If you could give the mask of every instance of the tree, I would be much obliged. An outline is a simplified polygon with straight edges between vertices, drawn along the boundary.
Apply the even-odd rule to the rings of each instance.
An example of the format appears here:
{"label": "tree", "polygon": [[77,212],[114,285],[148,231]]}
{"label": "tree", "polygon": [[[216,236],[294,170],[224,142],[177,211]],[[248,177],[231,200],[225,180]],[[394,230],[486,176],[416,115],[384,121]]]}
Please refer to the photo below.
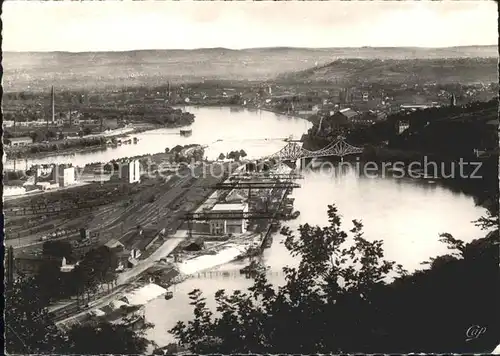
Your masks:
{"label": "tree", "polygon": [[62,287],[62,283],[61,279],[62,275],[61,270],[61,260],[51,259],[44,259],[36,275],[36,282],[39,287],[39,297],[48,303],[56,301],[60,299],[60,296],[66,292]]}
{"label": "tree", "polygon": [[220,160],[224,160],[226,158],[224,154],[222,153],[221,152],[218,158]]}
{"label": "tree", "polygon": [[240,157],[244,158],[245,156],[246,158],[247,154],[242,148],[239,152]]}
{"label": "tree", "polygon": [[107,279],[106,275],[110,273],[114,273],[114,271],[118,266],[118,260],[116,254],[111,249],[106,246],[102,245],[97,248],[90,251],[86,254],[80,264],[82,266],[92,273],[92,278],[98,281],[104,281]]}
{"label": "tree", "polygon": [[180,145],[176,145],[176,146],[172,148],[170,152],[173,153],[177,153],[181,152],[184,147]]}
{"label": "tree", "polygon": [[92,133],[92,129],[89,127],[84,127],[83,130],[83,136],[86,136],[91,134]]}
{"label": "tree", "polygon": [[5,340],[7,353],[14,354],[22,354],[57,353],[64,341],[64,336],[57,328],[52,321],[46,308],[46,302],[40,296],[40,286],[34,277],[21,276],[12,286],[8,286],[5,291],[5,305],[8,306],[5,310]]}
{"label": "tree", "polygon": [[115,252],[110,249],[106,246],[101,246],[88,252],[78,266],[76,266],[72,273],[74,284],[74,288],[76,288],[78,296],[83,298],[87,297],[87,301],[96,294],[99,288],[102,288],[104,284],[109,288],[116,278],[116,274],[115,271],[118,266],[118,260]]}
{"label": "tree", "polygon": [[139,331],[134,331],[127,327],[122,325],[113,325],[109,323],[100,323],[96,325],[89,324],[74,326],[68,333],[69,341],[64,352],[67,354],[95,355],[102,354],[144,354],[147,348],[152,343],[144,337],[145,330],[152,326],[148,324]]}
{"label": "tree", "polygon": [[58,329],[49,315],[46,302],[39,297],[39,285],[34,277],[21,276],[14,284],[6,289],[5,302],[8,306],[5,310],[5,333],[6,351],[10,354],[128,354],[143,354],[149,345],[154,344],[144,337],[144,332],[153,325],[147,323],[139,330],[135,332],[124,326],[102,322],[96,325],[91,322],[87,324],[75,326],[65,334]]}
{"label": "tree", "polygon": [[[341,220],[335,207],[328,206],[329,225],[325,227],[302,225],[299,229],[300,237],[295,237],[287,228],[281,231],[286,237],[285,245],[292,255],[300,257],[299,268],[284,267],[286,285],[276,288],[269,284],[264,274],[258,275],[248,292],[236,291],[230,296],[222,290],[216,293],[217,315],[207,308],[201,292],[197,289],[190,294],[194,308],[194,318],[188,323],[179,322],[170,332],[193,353],[332,353],[486,352],[491,351],[498,343],[497,301],[499,297],[498,248],[493,242],[497,235],[467,245],[447,234],[441,237],[452,249],[458,248],[457,254],[434,259],[431,269],[416,272],[411,276],[399,265],[383,260],[382,241],[369,241],[364,238],[361,223],[353,220],[354,227],[350,231],[352,238],[341,227]],[[466,342],[465,334],[470,325],[481,325],[494,331],[478,341]]]}
{"label": "tree", "polygon": [[[346,338],[345,334],[352,331],[356,324],[353,314],[361,308],[369,308],[369,297],[392,269],[393,264],[382,260],[383,255],[380,241],[369,242],[362,237],[361,224],[354,221],[354,246],[344,247],[348,236],[340,227],[340,218],[335,207],[329,206],[329,226],[323,228],[306,225],[300,227],[301,238],[297,239],[286,228],[281,232],[286,235],[286,248],[294,255],[302,257],[298,268],[284,268],[287,284],[274,290],[263,274],[257,276],[254,287],[249,288],[249,293],[236,292],[227,297],[224,291],[216,293],[217,309],[223,315],[212,320],[213,313],[207,309],[199,291],[190,294],[195,308],[195,319],[186,326],[181,322],[171,331],[183,345],[189,345],[192,352],[203,353],[217,352],[228,353],[265,353],[270,352],[289,353],[344,352],[351,346],[352,338]],[[370,331],[377,326],[373,317],[363,328],[358,330],[358,336],[371,338]],[[349,259],[360,262],[360,267],[357,271],[347,263]],[[330,322],[326,315],[335,315],[335,322]],[[344,279],[342,284],[338,283],[339,278]]]}
{"label": "tree", "polygon": [[48,139],[56,138],[57,135],[56,132],[55,132],[51,130],[49,130],[48,132],[47,130],[46,137]]}
{"label": "tree", "polygon": [[43,133],[39,131],[34,131],[29,134],[29,136],[32,138],[33,142],[40,142],[45,140],[46,139],[46,135]]}
{"label": "tree", "polygon": [[52,257],[60,260],[64,257],[68,259],[72,257],[72,246],[70,242],[66,241],[45,241],[42,246],[42,254],[47,257]]}
{"label": "tree", "polygon": [[226,157],[229,159],[232,159],[236,161],[239,160],[239,152],[237,151],[230,151],[227,155]]}

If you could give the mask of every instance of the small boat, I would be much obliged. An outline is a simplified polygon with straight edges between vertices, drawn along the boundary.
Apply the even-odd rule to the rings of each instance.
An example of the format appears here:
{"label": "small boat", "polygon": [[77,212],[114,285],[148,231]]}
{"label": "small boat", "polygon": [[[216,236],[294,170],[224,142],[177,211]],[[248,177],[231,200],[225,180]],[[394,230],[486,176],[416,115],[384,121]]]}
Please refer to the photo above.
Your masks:
{"label": "small boat", "polygon": [[240,269],[240,273],[243,274],[248,274],[254,272],[256,272],[259,268],[259,264],[254,261],[253,260],[250,264]]}
{"label": "small boat", "polygon": [[250,272],[250,268],[249,267],[251,266],[246,266],[240,269],[240,271],[241,274],[249,273]]}
{"label": "small boat", "polygon": [[433,181],[433,180],[437,179],[437,177],[433,175],[428,175],[424,174],[421,178],[427,180]]}
{"label": "small boat", "polygon": [[264,240],[263,247],[266,248],[272,247],[271,246],[273,242],[273,240],[272,236],[268,236],[267,239]]}
{"label": "small boat", "polygon": [[434,175],[428,174],[422,170],[417,170],[413,171],[410,171],[410,177],[412,178],[428,180],[434,180],[438,178]]}
{"label": "small boat", "polygon": [[277,223],[275,223],[271,225],[270,230],[272,232],[276,232],[280,229],[281,225],[279,222]]}
{"label": "small boat", "polygon": [[169,300],[173,298],[173,293],[172,291],[168,291],[165,295],[165,300]]}
{"label": "small boat", "polygon": [[186,130],[180,130],[180,135],[183,136],[191,136],[192,134],[192,129],[188,129]]}

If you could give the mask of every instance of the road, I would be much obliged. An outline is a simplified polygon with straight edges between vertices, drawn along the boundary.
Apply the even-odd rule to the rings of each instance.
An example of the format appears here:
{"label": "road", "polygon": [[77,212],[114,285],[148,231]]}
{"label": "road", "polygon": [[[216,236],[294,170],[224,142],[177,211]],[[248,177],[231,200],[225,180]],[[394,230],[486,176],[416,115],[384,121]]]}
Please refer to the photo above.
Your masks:
{"label": "road", "polygon": [[118,276],[117,283],[118,285],[122,285],[127,283],[131,280],[151,267],[158,261],[163,258],[169,255],[179,244],[179,243],[185,239],[187,235],[187,231],[183,230],[180,230],[166,241],[154,252],[150,256],[143,260],[140,260],[138,264],[133,268],[127,271],[123,272]]}

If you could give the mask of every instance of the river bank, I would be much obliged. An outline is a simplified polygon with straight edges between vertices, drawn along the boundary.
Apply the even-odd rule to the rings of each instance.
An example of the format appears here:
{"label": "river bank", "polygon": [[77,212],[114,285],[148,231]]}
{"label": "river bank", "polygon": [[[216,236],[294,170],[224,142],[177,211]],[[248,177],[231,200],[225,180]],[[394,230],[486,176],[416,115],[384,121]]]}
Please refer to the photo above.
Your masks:
{"label": "river bank", "polygon": [[[27,146],[20,149],[10,150],[6,149],[6,160],[40,159],[61,155],[74,155],[80,153],[90,153],[115,147],[122,143],[113,142],[120,138],[126,138],[132,135],[160,129],[173,129],[185,127],[191,125],[170,125],[164,126],[163,125],[145,124],[138,124],[133,127],[122,128],[101,133],[84,136],[80,138],[71,139],[67,139],[60,141],[56,141],[45,144],[39,144]],[[40,152],[29,152],[38,149],[44,150]],[[84,146],[85,142],[89,142],[91,146]],[[73,147],[64,148],[65,144]]]}
{"label": "river bank", "polygon": [[[60,154],[56,156],[19,159],[15,163],[17,169],[39,164],[60,164],[71,163],[75,166],[81,167],[93,162],[107,162],[127,157],[165,152],[166,147],[173,147],[177,145],[197,144],[210,146],[204,151],[209,160],[215,160],[221,153],[225,154],[232,151],[244,149],[250,159],[267,156],[280,150],[285,144],[282,139],[291,136],[299,138],[312,125],[304,120],[284,117],[264,111],[260,111],[244,109],[232,110],[228,107],[204,107],[184,106],[183,109],[195,115],[197,120],[189,127],[192,131],[192,135],[188,137],[180,136],[178,128],[162,128],[134,134],[139,139],[138,144],[125,145],[87,152],[82,151],[74,153]],[[5,160],[4,168],[10,170],[14,169],[14,160]],[[266,130],[261,129],[265,124]]]}

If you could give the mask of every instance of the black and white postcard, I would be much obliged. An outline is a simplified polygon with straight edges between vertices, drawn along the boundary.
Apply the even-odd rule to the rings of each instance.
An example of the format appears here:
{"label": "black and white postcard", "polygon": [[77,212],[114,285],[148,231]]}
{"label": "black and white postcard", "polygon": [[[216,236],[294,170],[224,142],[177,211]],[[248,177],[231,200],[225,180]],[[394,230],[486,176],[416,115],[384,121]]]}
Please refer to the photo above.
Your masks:
{"label": "black and white postcard", "polygon": [[6,354],[113,355],[140,354],[315,354],[500,353],[499,135],[498,4],[491,1],[27,1],[6,0],[2,8],[2,83],[5,345]]}

